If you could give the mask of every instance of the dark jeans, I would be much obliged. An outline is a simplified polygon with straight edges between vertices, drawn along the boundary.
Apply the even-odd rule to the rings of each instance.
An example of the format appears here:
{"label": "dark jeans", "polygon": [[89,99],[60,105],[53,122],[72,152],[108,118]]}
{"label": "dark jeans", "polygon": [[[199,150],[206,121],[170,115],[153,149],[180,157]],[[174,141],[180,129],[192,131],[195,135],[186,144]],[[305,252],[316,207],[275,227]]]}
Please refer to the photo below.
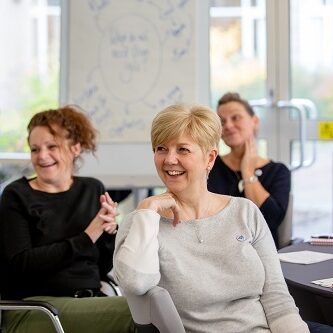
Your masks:
{"label": "dark jeans", "polygon": [[331,326],[326,325],[319,323],[310,321],[306,321],[307,324],[309,328],[310,332],[311,333],[333,333],[333,327]]}

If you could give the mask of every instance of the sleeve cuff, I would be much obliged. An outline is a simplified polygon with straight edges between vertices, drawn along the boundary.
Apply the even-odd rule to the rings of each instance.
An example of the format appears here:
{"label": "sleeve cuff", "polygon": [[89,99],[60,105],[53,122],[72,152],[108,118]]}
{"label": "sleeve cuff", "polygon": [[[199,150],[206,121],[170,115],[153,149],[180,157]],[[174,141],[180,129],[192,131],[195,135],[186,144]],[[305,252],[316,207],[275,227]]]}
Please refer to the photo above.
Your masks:
{"label": "sleeve cuff", "polygon": [[293,313],[294,314],[287,315],[280,318],[274,321],[270,324],[270,329],[272,333],[310,333],[309,329],[307,325],[301,318],[299,314]]}

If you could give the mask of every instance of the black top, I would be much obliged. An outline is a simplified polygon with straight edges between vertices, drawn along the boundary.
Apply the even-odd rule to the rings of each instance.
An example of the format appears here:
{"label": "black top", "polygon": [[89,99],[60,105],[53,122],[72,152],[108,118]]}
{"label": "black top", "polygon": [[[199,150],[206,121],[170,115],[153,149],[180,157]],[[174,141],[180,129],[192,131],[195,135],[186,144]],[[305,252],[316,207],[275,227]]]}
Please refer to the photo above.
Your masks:
{"label": "black top", "polygon": [[0,239],[1,261],[1,293],[4,299],[17,299],[35,295],[72,296],[74,291],[81,289],[99,289],[101,279],[112,269],[115,236],[103,233],[95,245],[84,231],[100,209],[99,196],[105,192],[104,187],[101,182],[93,178],[75,177],[72,187],[68,191],[57,193],[50,193],[34,190],[29,184],[26,178],[18,179],[7,186],[2,193],[0,205]]}
{"label": "black top", "polygon": [[[281,223],[285,215],[288,206],[289,194],[291,187],[291,175],[289,170],[284,164],[271,161],[268,164],[256,170],[256,174],[261,184],[270,194],[260,207],[259,207],[270,229],[276,245],[278,244],[277,228]],[[242,179],[240,171],[234,171],[227,166],[220,157],[218,157],[209,175],[208,184],[208,190],[215,193],[224,194],[239,197],[244,197],[244,191],[240,192],[238,188],[238,182]]]}

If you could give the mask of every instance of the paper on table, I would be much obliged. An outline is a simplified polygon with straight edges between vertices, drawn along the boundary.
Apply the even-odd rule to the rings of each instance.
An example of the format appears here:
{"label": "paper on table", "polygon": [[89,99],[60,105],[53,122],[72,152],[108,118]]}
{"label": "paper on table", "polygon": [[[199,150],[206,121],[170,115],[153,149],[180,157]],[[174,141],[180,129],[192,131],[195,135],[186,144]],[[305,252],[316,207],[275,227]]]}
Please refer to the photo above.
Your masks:
{"label": "paper on table", "polygon": [[333,254],[311,251],[304,250],[304,251],[291,252],[285,253],[279,253],[279,257],[280,261],[292,263],[303,264],[310,264],[319,262],[327,260],[333,259]]}
{"label": "paper on table", "polygon": [[333,284],[333,278],[326,278],[328,279],[323,279],[319,280],[311,281],[311,283],[322,286],[323,287],[327,287],[332,288]]}

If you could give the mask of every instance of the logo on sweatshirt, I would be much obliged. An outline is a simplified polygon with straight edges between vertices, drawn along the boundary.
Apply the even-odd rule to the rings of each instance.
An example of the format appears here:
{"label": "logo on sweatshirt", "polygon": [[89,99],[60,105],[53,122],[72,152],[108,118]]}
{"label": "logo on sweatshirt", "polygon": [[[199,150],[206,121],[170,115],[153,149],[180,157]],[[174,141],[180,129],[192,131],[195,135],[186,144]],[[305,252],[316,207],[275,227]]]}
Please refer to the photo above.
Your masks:
{"label": "logo on sweatshirt", "polygon": [[236,235],[236,239],[241,242],[243,242],[247,240],[246,236],[242,235]]}

